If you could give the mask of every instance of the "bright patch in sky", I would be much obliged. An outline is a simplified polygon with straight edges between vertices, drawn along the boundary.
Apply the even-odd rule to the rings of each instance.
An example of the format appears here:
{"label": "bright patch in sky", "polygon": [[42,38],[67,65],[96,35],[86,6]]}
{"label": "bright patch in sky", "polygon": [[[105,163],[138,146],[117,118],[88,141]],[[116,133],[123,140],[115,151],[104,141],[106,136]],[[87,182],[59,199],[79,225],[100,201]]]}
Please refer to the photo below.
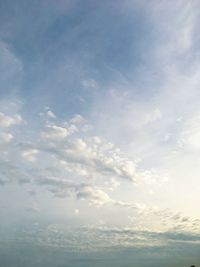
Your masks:
{"label": "bright patch in sky", "polygon": [[[41,0],[29,1],[0,0],[0,212],[1,216],[0,229],[0,265],[8,267],[13,265],[23,267],[20,262],[30,266],[108,266],[178,266],[200,264],[200,193],[200,109],[199,105],[200,93],[200,63],[199,42],[200,2],[195,0],[191,1],[102,0],[98,1],[84,0]],[[56,254],[53,260],[51,251]],[[45,256],[41,255],[40,246]],[[21,255],[25,248],[26,254]]]}

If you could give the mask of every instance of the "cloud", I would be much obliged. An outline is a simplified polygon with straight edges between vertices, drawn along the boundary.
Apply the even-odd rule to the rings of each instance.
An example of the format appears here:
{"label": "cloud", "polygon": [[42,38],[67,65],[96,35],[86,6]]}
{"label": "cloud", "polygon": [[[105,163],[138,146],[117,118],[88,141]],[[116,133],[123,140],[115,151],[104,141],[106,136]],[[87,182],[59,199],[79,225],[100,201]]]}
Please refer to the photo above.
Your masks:
{"label": "cloud", "polygon": [[41,133],[41,137],[44,139],[51,140],[61,140],[66,138],[69,134],[68,130],[65,128],[54,125],[46,125],[45,130]]}
{"label": "cloud", "polygon": [[[82,198],[91,205],[106,208],[107,204],[112,205],[112,209],[127,209],[133,221],[140,216],[146,221],[145,227],[152,222],[164,228],[174,227],[191,229],[193,221],[185,216],[171,212],[157,210],[149,207],[157,202],[163,207],[168,207],[194,214],[189,207],[192,203],[194,208],[198,194],[194,172],[198,173],[199,119],[194,123],[190,119],[195,117],[198,109],[199,64],[198,49],[194,46],[197,41],[198,10],[193,3],[186,1],[169,4],[166,0],[162,3],[132,3],[127,2],[116,6],[112,12],[106,7],[106,12],[102,12],[104,4],[100,8],[102,13],[90,27],[90,14],[81,30],[81,25],[77,27],[72,26],[73,38],[76,42],[83,32],[88,32],[100,29],[94,39],[86,34],[80,45],[85,48],[76,56],[70,56],[70,61],[65,59],[74,52],[64,50],[69,45],[73,47],[70,37],[71,31],[66,33],[59,23],[66,23],[67,15],[53,21],[40,17],[40,21],[46,21],[44,28],[48,28],[48,34],[43,32],[35,45],[26,48],[32,52],[33,63],[23,84],[30,84],[30,90],[20,90],[24,101],[23,111],[28,119],[28,127],[14,128],[21,123],[20,115],[8,112],[0,112],[0,125],[3,130],[0,134],[2,154],[0,158],[1,162],[1,183],[27,183],[39,190],[49,191],[55,198],[73,198],[80,204]],[[5,58],[9,66],[15,66],[12,73],[17,73],[23,67],[5,43],[0,54]],[[37,105],[47,106],[50,102],[55,109],[55,113],[47,107],[40,118],[33,120],[32,103],[29,99],[36,99]],[[55,36],[55,32],[51,35],[50,31],[61,26],[62,37],[46,49],[45,58],[42,52],[45,38]],[[177,195],[185,185],[188,195],[194,196],[189,205],[184,205],[177,200]],[[51,60],[53,68],[44,64],[52,51],[67,53],[63,60],[56,59],[63,56],[59,53]],[[136,28],[124,34],[124,29],[135,24],[135,9],[140,14]],[[111,13],[123,20],[123,25],[114,22],[108,23]],[[105,31],[98,22],[102,14],[106,24],[110,25]],[[127,36],[127,42],[117,43],[120,35]],[[87,116],[89,122],[80,114],[71,118],[71,113],[81,112]],[[106,44],[98,43],[100,50],[95,47],[96,40],[107,40]],[[86,102],[81,104],[76,100],[82,96]],[[29,65],[29,59],[24,55],[23,59]],[[114,49],[117,59],[109,52]],[[140,31],[148,39],[140,38]],[[43,97],[47,97],[49,103],[44,103]],[[89,58],[94,64],[87,66]],[[116,53],[121,50],[128,51],[127,53]],[[154,192],[154,196],[147,194],[148,191]],[[186,194],[180,193],[180,200]],[[38,77],[35,82],[30,77]],[[85,68],[82,72],[82,61]],[[102,54],[107,58],[102,60]],[[98,62],[100,57],[103,64]],[[39,75],[41,68],[44,72]],[[134,7],[129,9],[126,5]],[[8,77],[14,76],[8,73]],[[44,79],[46,72],[48,77]],[[169,181],[164,177],[170,177]],[[17,46],[13,45],[18,52]],[[65,114],[67,119],[63,120]],[[78,88],[73,90],[68,88]]]}
{"label": "cloud", "polygon": [[7,43],[3,42],[0,38],[0,73],[1,73],[0,77],[1,91],[3,92],[7,90],[7,91],[11,91],[19,86],[19,82],[23,72],[23,66],[21,61],[11,50],[10,46]]}
{"label": "cloud", "polygon": [[39,153],[39,150],[35,149],[25,149],[27,150],[22,150],[21,152],[21,156],[28,161],[32,162],[36,161],[38,153]]}
{"label": "cloud", "polygon": [[4,114],[5,113],[0,112],[0,127],[4,127],[6,128],[11,127],[15,125],[18,125],[22,123],[22,117],[18,114],[17,114],[13,116],[9,116]]}
{"label": "cloud", "polygon": [[[30,173],[25,169],[20,166],[15,165],[11,160],[6,159],[2,159],[2,157],[1,156],[0,163],[0,184],[4,185],[7,184],[27,184],[31,183],[32,177],[31,173]],[[6,155],[7,157],[7,152]]]}
{"label": "cloud", "polygon": [[91,176],[95,176],[99,174],[116,176],[122,178],[132,181],[135,181],[137,176],[136,166],[133,162],[122,156],[122,153],[117,149],[113,148],[113,144],[110,143],[103,140],[99,137],[85,139],[77,138],[73,139],[63,151],[61,149],[62,155],[62,160],[63,160],[72,164],[78,164],[82,167],[88,169]]}
{"label": "cloud", "polygon": [[54,119],[56,119],[56,115],[50,110],[48,110],[47,113],[48,117]]}
{"label": "cloud", "polygon": [[[183,249],[181,245],[185,245],[189,248],[190,245],[200,245],[200,238],[199,234],[194,235],[193,233],[182,233],[175,231],[157,232],[131,228],[127,227],[126,228],[101,226],[70,227],[70,226],[63,224],[58,224],[42,225],[31,225],[22,230],[24,235],[19,237],[24,240],[41,245],[46,246],[62,248],[66,248],[71,251],[85,251],[89,252],[96,251],[102,251],[110,249],[114,250],[117,249],[129,249],[133,253],[135,248],[138,254],[138,249],[143,250],[145,253],[154,249],[156,249],[157,253],[160,253],[162,247],[165,252],[170,250]],[[20,233],[20,231],[16,231],[16,238],[17,240]]]}
{"label": "cloud", "polygon": [[109,190],[113,191],[120,186],[120,182],[113,178],[111,178],[110,181],[107,181],[103,184],[105,184],[105,186],[109,188]]}
{"label": "cloud", "polygon": [[95,80],[93,79],[86,79],[88,80],[84,80],[82,81],[82,85],[84,88],[93,89],[97,89],[97,84]]}
{"label": "cloud", "polygon": [[11,141],[14,137],[11,133],[1,132],[0,133],[0,144],[5,144],[11,142]]}
{"label": "cloud", "polygon": [[112,202],[109,196],[103,191],[99,189],[89,186],[83,186],[77,193],[77,195],[76,195],[78,199],[89,200],[89,204],[90,203],[98,207],[100,207],[111,202]]}
{"label": "cloud", "polygon": [[200,136],[200,119],[199,114],[194,114],[196,115],[191,118],[190,118],[183,123],[182,131],[180,133],[178,144],[180,148],[194,150],[199,150],[200,146],[199,138]]}

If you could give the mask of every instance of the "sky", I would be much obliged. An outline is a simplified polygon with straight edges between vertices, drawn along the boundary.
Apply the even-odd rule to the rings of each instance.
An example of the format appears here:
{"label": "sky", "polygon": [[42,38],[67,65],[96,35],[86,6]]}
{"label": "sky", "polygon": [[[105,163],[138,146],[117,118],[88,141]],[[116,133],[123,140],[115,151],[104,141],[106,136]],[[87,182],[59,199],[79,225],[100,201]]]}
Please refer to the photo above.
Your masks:
{"label": "sky", "polygon": [[200,110],[199,106],[200,92],[200,55],[199,44],[200,2],[196,0],[179,0],[175,1],[159,0],[56,0],[0,0],[0,215],[0,265],[8,267],[15,266],[67,266],[71,267],[86,266],[144,267],[169,266],[180,267],[200,264],[200,193]]}

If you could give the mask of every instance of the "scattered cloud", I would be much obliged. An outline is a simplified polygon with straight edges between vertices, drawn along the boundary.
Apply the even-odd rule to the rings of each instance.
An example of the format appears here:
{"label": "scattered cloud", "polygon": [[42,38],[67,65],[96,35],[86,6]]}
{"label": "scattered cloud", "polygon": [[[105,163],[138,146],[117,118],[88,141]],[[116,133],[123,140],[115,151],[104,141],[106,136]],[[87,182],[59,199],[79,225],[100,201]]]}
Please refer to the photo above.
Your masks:
{"label": "scattered cloud", "polygon": [[32,162],[36,161],[37,157],[37,155],[39,152],[39,150],[35,149],[25,149],[27,150],[23,150],[21,153],[21,156],[28,161]]}
{"label": "scattered cloud", "polygon": [[0,144],[2,144],[9,143],[14,137],[11,133],[1,132],[0,133]]}
{"label": "scattered cloud", "polygon": [[[10,4],[3,6],[2,16],[8,18],[9,23],[1,21],[0,40],[0,185],[2,206],[0,211],[7,213],[12,206],[17,218],[37,217],[40,222],[21,235],[37,244],[79,249],[126,248],[174,248],[178,245],[193,244],[199,247],[200,242],[199,233],[200,215],[198,207],[199,200],[200,144],[199,89],[200,74],[199,53],[199,2],[182,0],[172,4],[168,1],[157,2],[139,1],[109,1],[99,1],[96,9],[90,1],[86,1],[84,13],[77,1],[61,1],[57,4],[52,2],[31,6],[26,16],[16,16],[17,10],[23,13],[23,7],[15,5],[11,7],[12,19],[6,11]],[[48,221],[66,220],[70,226],[55,224],[42,228],[45,223],[40,223],[43,219]],[[15,196],[22,204],[22,210],[15,207]],[[74,225],[82,225],[86,226],[76,230]],[[35,13],[38,19],[34,21]]]}
{"label": "scattered cloud", "polygon": [[0,127],[4,127],[7,128],[12,126],[17,125],[22,123],[22,117],[18,114],[17,114],[13,116],[9,116],[4,114],[5,113],[0,112]]}
{"label": "scattered cloud", "polygon": [[98,207],[99,207],[111,202],[111,200],[109,196],[103,191],[99,189],[95,188],[93,188],[90,186],[83,186],[77,193],[77,197],[78,199],[89,200],[89,203],[93,204]]}
{"label": "scattered cloud", "polygon": [[65,138],[69,135],[69,133],[66,128],[61,127],[54,125],[46,125],[45,130],[41,133],[41,137],[44,139],[55,140],[61,140]]}

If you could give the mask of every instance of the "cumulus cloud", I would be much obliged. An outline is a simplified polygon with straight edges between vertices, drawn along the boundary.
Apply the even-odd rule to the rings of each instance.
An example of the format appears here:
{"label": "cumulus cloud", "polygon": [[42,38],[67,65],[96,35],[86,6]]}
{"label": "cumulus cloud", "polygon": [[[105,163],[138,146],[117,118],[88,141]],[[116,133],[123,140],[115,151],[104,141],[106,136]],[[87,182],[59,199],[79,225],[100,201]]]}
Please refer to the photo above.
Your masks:
{"label": "cumulus cloud", "polygon": [[[104,138],[96,135],[92,135],[88,132],[82,131],[83,128],[89,124],[81,115],[77,115],[67,121],[52,124],[44,122],[44,126],[42,130],[39,129],[37,133],[38,137],[35,141],[30,137],[22,142],[17,140],[11,145],[8,145],[13,136],[2,134],[5,142],[9,143],[4,147],[6,154],[6,160],[2,158],[2,164],[4,167],[6,175],[2,178],[3,183],[15,181],[16,183],[18,178],[20,183],[25,183],[30,182],[39,186],[47,187],[47,190],[57,197],[68,197],[72,192],[75,193],[78,199],[84,199],[97,206],[102,206],[111,200],[107,193],[95,186],[91,186],[91,179],[101,181],[109,190],[113,191],[120,186],[119,179],[137,183],[141,180],[143,182],[144,171],[138,170],[137,163],[130,159],[118,148],[112,143],[108,141]],[[14,124],[13,118],[16,119],[16,125],[19,121],[20,116],[12,117],[2,116],[4,125],[10,125]],[[25,162],[20,160],[20,158],[31,163],[36,161],[40,156],[41,162],[38,160],[34,167],[26,166]],[[15,153],[15,164],[11,163],[13,158]],[[13,178],[13,173],[15,169],[15,178]],[[151,172],[149,172],[147,177],[151,176]],[[72,178],[75,179],[72,183]],[[80,186],[82,184],[85,186]]]}
{"label": "cumulus cloud", "polygon": [[109,142],[105,141],[99,137],[95,137],[87,139],[76,138],[70,141],[63,151],[58,151],[62,153],[61,159],[72,164],[77,164],[84,169],[89,170],[90,176],[95,176],[99,174],[101,175],[114,176],[132,181],[135,181],[138,175],[136,169],[136,165],[134,162],[123,156],[119,149],[115,149],[113,145]]}
{"label": "cumulus cloud", "polygon": [[80,199],[86,200],[88,199],[90,203],[98,207],[99,207],[111,202],[111,200],[109,196],[103,191],[99,189],[91,187],[86,185],[87,186],[83,186],[77,193],[77,198]]}
{"label": "cumulus cloud", "polygon": [[[157,229],[161,231],[177,230],[184,231],[189,228],[192,231],[198,231],[198,222],[193,219],[182,214],[174,212],[170,209],[157,208],[135,201],[122,201],[113,196],[115,189],[119,190],[122,185],[123,181],[129,181],[130,185],[137,186],[135,190],[140,190],[142,184],[149,184],[151,187],[159,177],[156,171],[138,169],[138,161],[130,160],[122,150],[118,148],[112,143],[102,137],[81,130],[87,123],[85,119],[80,116],[77,116],[64,122],[59,121],[55,124],[45,123],[36,132],[38,138],[32,140],[31,136],[22,141],[16,137],[11,144],[12,136],[4,136],[4,144],[3,148],[5,153],[0,156],[0,185],[15,183],[33,186],[36,191],[46,191],[56,198],[66,198],[73,199],[79,203],[87,203],[93,207],[102,207],[120,210],[127,210],[127,221],[135,227],[139,226],[143,229],[147,229],[153,231]],[[8,125],[14,125],[13,122]],[[36,163],[30,166],[34,162]]]}
{"label": "cumulus cloud", "polygon": [[41,133],[41,137],[44,139],[51,140],[62,140],[68,136],[69,134],[68,130],[66,128],[54,125],[46,125],[45,130]]}

